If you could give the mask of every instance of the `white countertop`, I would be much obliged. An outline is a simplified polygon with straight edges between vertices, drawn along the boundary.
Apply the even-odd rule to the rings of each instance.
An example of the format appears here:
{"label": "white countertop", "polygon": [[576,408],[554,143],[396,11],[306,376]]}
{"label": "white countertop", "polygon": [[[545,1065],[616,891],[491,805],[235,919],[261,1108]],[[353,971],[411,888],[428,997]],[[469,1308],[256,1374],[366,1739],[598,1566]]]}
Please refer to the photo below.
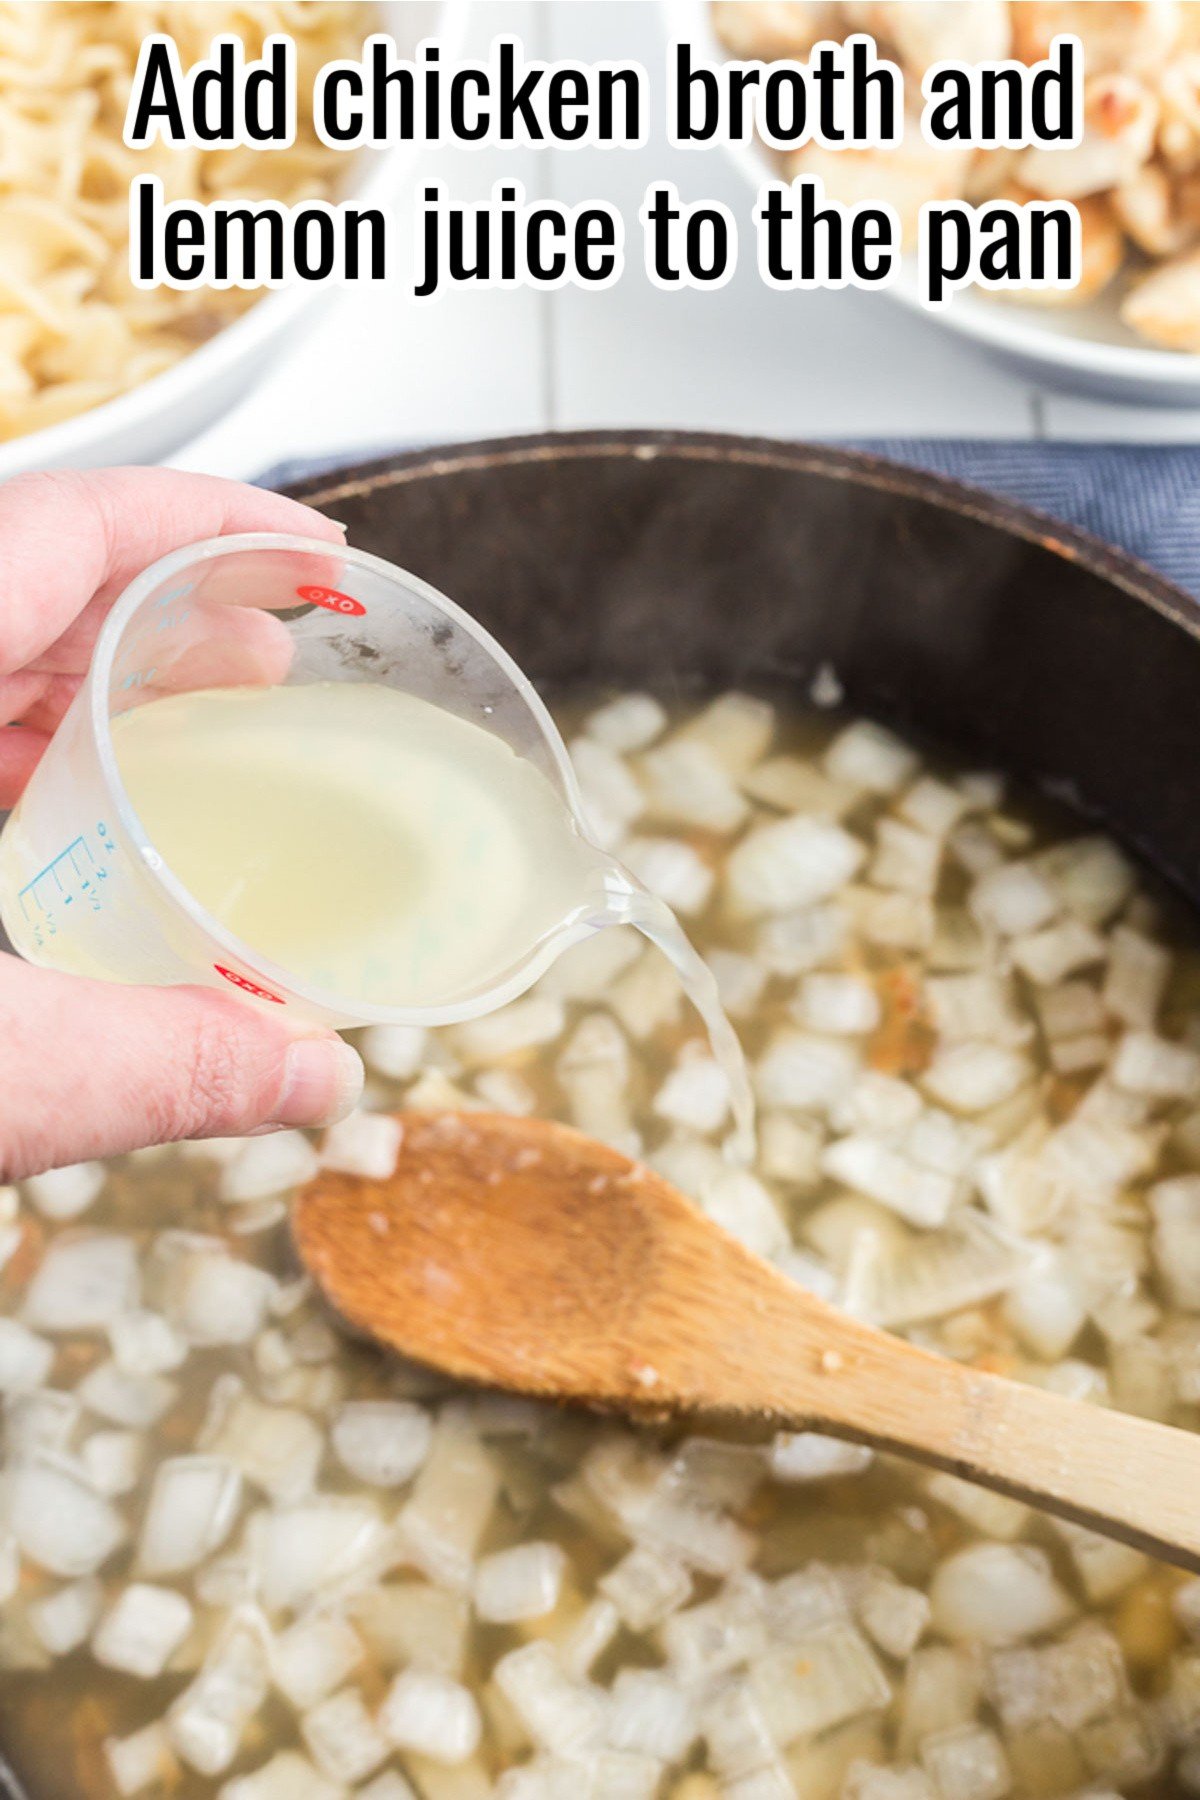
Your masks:
{"label": "white countertop", "polygon": [[[616,425],[678,426],[817,438],[944,435],[1187,442],[1200,437],[1200,411],[1125,407],[1057,392],[1031,382],[884,295],[850,290],[789,295],[764,289],[747,258],[727,286],[715,292],[664,293],[650,286],[634,256],[619,285],[602,293],[459,290],[421,305],[396,286],[363,283],[319,299],[313,324],[239,408],[172,458],[176,466],[249,476],[283,459],[540,429]],[[685,198],[717,197],[744,211],[745,185],[722,151],[672,151],[661,139],[637,150],[427,149],[410,180],[442,179],[457,200],[481,200],[500,176],[522,179],[529,194],[615,200],[631,225],[647,182],[672,178]],[[654,0],[474,0],[466,49],[478,54],[496,31],[518,32],[531,54],[637,57],[656,82],[663,58],[661,27]]]}

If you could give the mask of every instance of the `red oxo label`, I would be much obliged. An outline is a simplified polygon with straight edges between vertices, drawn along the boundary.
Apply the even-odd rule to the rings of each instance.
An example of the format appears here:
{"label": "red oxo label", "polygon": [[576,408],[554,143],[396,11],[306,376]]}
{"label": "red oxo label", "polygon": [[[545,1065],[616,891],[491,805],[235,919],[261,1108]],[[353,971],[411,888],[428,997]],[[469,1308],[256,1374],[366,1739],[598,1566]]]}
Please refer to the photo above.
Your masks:
{"label": "red oxo label", "polygon": [[213,964],[215,971],[225,979],[247,993],[259,998],[279,1004],[286,1004],[282,997],[256,984],[241,974],[222,965]]}
{"label": "red oxo label", "polygon": [[366,611],[365,606],[352,596],[343,592],[316,585],[301,585],[296,590],[299,597],[303,600],[340,614],[355,616],[363,616]]}

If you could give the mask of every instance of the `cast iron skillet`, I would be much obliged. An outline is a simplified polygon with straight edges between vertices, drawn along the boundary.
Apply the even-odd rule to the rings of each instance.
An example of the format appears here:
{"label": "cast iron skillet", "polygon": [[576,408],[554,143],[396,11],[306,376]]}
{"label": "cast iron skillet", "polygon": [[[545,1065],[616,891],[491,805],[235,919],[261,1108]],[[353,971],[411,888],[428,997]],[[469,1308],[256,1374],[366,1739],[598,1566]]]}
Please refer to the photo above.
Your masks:
{"label": "cast iron skillet", "polygon": [[1200,901],[1200,809],[1193,797],[1193,772],[1200,771],[1200,613],[1182,592],[1100,541],[956,484],[877,459],[827,447],[695,433],[615,431],[526,437],[417,451],[300,483],[289,490],[346,523],[352,541],[422,575],[482,620],[549,694],[577,685],[645,685],[667,695],[740,684],[803,692],[822,662],[835,666],[851,706],[1038,782],[1104,823],[1195,900]]}
{"label": "cast iron skillet", "polygon": [[[692,433],[611,432],[528,437],[414,452],[302,482],[289,490],[346,523],[352,541],[424,576],[482,620],[547,691],[635,684],[682,696],[736,683],[803,694],[822,662],[835,666],[852,706],[1044,784],[1095,816],[1200,903],[1200,807],[1192,801],[1193,771],[1200,770],[1200,615],[1184,594],[1123,554],[1017,507],[878,459],[822,447]],[[29,1800],[21,1784],[0,1758],[0,1797]]]}

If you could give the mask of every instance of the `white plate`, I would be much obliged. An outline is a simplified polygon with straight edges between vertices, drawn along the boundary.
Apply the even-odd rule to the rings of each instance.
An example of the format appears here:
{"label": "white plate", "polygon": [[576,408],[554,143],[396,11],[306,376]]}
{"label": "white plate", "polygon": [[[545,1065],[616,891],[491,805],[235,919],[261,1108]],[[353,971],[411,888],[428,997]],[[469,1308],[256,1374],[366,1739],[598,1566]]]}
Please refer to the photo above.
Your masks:
{"label": "white plate", "polygon": [[[975,341],[992,354],[1049,383],[1116,399],[1146,404],[1200,405],[1200,356],[1149,347],[1122,324],[1117,314],[1118,284],[1087,306],[1047,308],[992,299],[978,291],[959,291],[945,308],[928,309],[918,299],[916,272],[907,262],[899,283],[882,291],[944,328]],[[660,10],[669,40],[690,42],[696,55],[711,67],[730,59],[713,30],[708,0],[660,0]],[[752,185],[781,177],[780,168],[764,145],[731,145],[729,155]]]}
{"label": "white plate", "polygon": [[[247,312],[168,370],[113,400],[40,431],[0,444],[0,480],[23,470],[58,467],[81,468],[156,461],[193,436],[243,398],[279,354],[306,314],[320,304],[326,289],[297,287],[269,292]],[[459,53],[465,32],[466,0],[386,0],[379,9],[402,57],[411,55],[423,37],[438,36],[446,62]],[[343,196],[381,205],[398,197],[404,176],[421,149],[413,142],[387,150],[358,152]]]}

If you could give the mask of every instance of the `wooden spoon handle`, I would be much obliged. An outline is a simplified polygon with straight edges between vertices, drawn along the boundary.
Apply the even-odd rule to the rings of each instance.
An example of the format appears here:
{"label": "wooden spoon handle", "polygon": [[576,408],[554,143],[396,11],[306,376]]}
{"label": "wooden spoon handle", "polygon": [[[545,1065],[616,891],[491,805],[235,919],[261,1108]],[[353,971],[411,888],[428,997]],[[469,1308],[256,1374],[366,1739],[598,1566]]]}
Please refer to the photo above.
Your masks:
{"label": "wooden spoon handle", "polygon": [[711,1311],[705,1341],[711,1398],[713,1365],[721,1370],[719,1403],[740,1414],[759,1412],[788,1428],[817,1430],[913,1457],[1114,1537],[1180,1566],[1200,1571],[1200,1435],[980,1372],[932,1354],[863,1324],[797,1291],[779,1276],[747,1258],[740,1273],[753,1276],[754,1301],[746,1294],[735,1331],[723,1342],[715,1341]]}

